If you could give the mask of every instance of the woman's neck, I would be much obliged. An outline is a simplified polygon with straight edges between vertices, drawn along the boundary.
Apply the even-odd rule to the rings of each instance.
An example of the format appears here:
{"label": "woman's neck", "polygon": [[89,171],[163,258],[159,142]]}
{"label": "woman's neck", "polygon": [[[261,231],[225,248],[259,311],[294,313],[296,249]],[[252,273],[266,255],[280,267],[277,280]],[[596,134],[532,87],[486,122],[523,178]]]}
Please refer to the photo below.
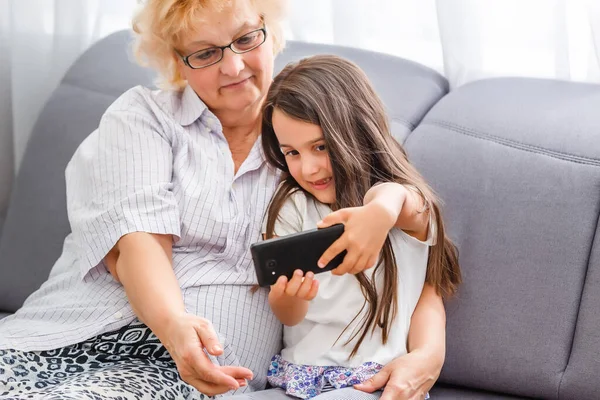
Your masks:
{"label": "woman's neck", "polygon": [[223,133],[228,143],[233,159],[236,173],[249,154],[260,133],[263,98],[242,110],[212,110],[221,123],[223,129]]}
{"label": "woman's neck", "polygon": [[248,121],[247,123],[241,123],[233,125],[222,124],[223,128],[223,134],[227,140],[234,164],[234,169],[236,173],[245,160],[248,156],[260,133],[260,120],[257,118],[252,121]]}

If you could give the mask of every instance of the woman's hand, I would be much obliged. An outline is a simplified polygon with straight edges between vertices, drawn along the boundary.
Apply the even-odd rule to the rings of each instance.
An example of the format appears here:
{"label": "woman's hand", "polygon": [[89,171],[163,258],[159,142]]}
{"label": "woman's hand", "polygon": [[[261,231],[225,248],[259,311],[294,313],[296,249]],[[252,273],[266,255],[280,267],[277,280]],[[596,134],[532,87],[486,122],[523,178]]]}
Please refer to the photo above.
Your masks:
{"label": "woman's hand", "polygon": [[184,313],[174,317],[166,324],[159,337],[175,362],[182,379],[205,395],[212,396],[226,392],[247,385],[246,379],[252,379],[252,371],[246,368],[233,366],[220,366],[213,364],[203,349],[212,355],[217,356],[222,354],[223,350],[216,333],[210,321],[188,313]]}
{"label": "woman's hand", "polygon": [[390,230],[394,225],[398,217],[387,208],[381,206],[377,201],[360,207],[356,207],[341,209],[330,214],[317,224],[318,228],[323,228],[340,223],[344,224],[345,228],[344,234],[325,251],[319,261],[319,266],[324,267],[336,256],[343,251],[347,250],[343,263],[331,272],[336,275],[342,275],[346,273],[356,274],[374,266]]}
{"label": "woman's hand", "polygon": [[383,393],[380,400],[422,400],[433,386],[439,376],[441,369],[441,365],[436,354],[416,350],[397,358],[385,366],[380,372],[361,384],[353,386],[355,389],[370,393],[383,388]]}

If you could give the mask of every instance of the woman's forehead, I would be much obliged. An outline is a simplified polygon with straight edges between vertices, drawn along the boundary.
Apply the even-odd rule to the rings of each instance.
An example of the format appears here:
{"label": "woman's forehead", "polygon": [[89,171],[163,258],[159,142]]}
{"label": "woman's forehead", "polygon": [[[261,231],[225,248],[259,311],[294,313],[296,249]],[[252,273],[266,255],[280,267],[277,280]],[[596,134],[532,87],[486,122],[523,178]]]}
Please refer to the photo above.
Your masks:
{"label": "woman's forehead", "polygon": [[182,35],[182,44],[187,47],[191,45],[195,47],[205,45],[226,45],[232,40],[252,29],[258,29],[261,25],[261,16],[254,6],[253,2],[249,0],[234,0],[224,7],[205,8],[191,25],[190,30]]}

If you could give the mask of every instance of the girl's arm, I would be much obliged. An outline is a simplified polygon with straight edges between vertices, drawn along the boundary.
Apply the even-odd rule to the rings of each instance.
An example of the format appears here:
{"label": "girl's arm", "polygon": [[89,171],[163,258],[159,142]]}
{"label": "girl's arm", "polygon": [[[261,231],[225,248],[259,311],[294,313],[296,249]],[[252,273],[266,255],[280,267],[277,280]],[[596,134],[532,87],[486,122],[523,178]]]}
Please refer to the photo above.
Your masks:
{"label": "girl's arm", "polygon": [[364,200],[365,205],[376,205],[389,212],[392,218],[396,218],[394,226],[401,229],[422,241],[426,240],[429,220],[429,212],[424,210],[425,205],[422,198],[416,190],[412,190],[403,185],[396,183],[381,183],[371,188],[366,194]]}
{"label": "girl's arm", "polygon": [[345,227],[345,233],[325,251],[319,261],[319,266],[323,267],[342,251],[347,250],[343,263],[331,272],[336,275],[341,275],[347,273],[356,274],[374,266],[390,230],[394,227],[398,227],[417,239],[424,241],[427,237],[429,221],[429,211],[424,209],[423,201],[416,191],[396,183],[383,183],[374,186],[367,192],[361,207],[344,208],[330,214],[317,224],[320,229],[339,223],[343,223]]}
{"label": "girl's arm", "polygon": [[376,375],[361,384],[355,386],[356,389],[370,393],[385,388],[381,400],[388,400],[424,398],[426,393],[431,389],[439,376],[445,359],[445,333],[446,317],[442,299],[431,285],[425,284],[422,294],[412,316],[408,337],[408,353],[395,359],[388,364]]}
{"label": "girl's arm", "polygon": [[318,291],[318,281],[314,279],[314,275],[311,271],[304,276],[302,270],[296,270],[293,277],[289,282],[285,276],[281,276],[271,288],[269,295],[269,303],[273,312],[283,325],[290,326],[294,326],[304,319],[308,311],[309,303],[316,295]]}
{"label": "girl's arm", "polygon": [[423,291],[411,318],[411,322],[408,335],[408,351],[411,352],[417,351],[429,354],[432,370],[437,370],[436,379],[445,359],[446,341],[446,317],[444,305],[441,297],[432,285],[425,283]]}

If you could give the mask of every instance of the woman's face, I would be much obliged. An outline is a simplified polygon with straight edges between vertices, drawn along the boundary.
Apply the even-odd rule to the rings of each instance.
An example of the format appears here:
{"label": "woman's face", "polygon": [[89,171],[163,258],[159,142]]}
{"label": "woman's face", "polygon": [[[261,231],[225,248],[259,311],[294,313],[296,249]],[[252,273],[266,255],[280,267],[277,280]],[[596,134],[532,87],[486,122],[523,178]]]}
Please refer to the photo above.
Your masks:
{"label": "woman's face", "polygon": [[334,204],[336,194],[332,169],[321,127],[317,125],[291,118],[275,107],[272,118],[272,124],[289,171],[291,175],[302,188],[311,194],[320,202],[326,204]]}
{"label": "woman's face", "polygon": [[[217,63],[201,69],[193,69],[187,66],[180,59],[178,68],[181,74],[213,113],[220,114],[230,112],[242,112],[248,108],[257,109],[267,92],[272,79],[274,58],[272,38],[268,31],[266,41],[260,46],[246,53],[237,54],[229,49],[224,50],[223,59]],[[214,46],[224,46],[250,32],[263,27],[262,19],[247,0],[233,0],[230,5],[221,11],[207,10],[204,14],[203,21],[198,23],[198,33],[190,34],[183,41],[178,49],[183,56]]]}

